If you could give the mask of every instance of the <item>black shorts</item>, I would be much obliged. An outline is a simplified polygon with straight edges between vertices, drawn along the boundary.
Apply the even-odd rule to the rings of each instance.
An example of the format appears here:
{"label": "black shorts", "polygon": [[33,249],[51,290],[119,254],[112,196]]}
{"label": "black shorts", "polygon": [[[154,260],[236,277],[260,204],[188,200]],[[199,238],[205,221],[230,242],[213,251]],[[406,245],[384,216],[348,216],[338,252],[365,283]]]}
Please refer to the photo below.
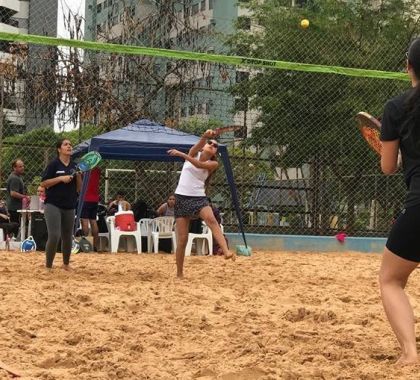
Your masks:
{"label": "black shorts", "polygon": [[174,210],[175,218],[182,217],[197,217],[202,208],[209,206],[209,202],[207,197],[199,196],[198,197],[192,196],[187,196],[175,194],[175,208]]}
{"label": "black shorts", "polygon": [[391,252],[404,259],[415,262],[420,262],[420,205],[415,205],[402,210],[391,229],[386,245],[386,246]]}
{"label": "black shorts", "polygon": [[79,216],[83,219],[85,219],[96,220],[97,216],[98,208],[98,203],[96,202],[84,202],[82,207],[81,216]]}

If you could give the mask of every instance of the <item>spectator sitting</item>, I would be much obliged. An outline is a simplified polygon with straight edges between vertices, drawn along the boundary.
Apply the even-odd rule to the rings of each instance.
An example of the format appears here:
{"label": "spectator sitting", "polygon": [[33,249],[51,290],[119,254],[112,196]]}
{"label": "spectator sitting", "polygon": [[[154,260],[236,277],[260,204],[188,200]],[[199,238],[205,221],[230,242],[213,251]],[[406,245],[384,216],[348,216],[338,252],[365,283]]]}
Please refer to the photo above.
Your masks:
{"label": "spectator sitting", "polygon": [[12,235],[16,236],[18,235],[19,225],[18,223],[10,221],[10,217],[4,200],[0,200],[0,228],[3,229],[5,238]]}
{"label": "spectator sitting", "polygon": [[157,210],[156,212],[158,216],[174,216],[175,199],[175,195],[173,194],[172,194],[168,197],[167,202],[163,203]]}
{"label": "spectator sitting", "polygon": [[119,206],[121,206],[122,211],[126,211],[131,210],[131,206],[129,202],[125,200],[125,192],[121,191],[118,191],[116,195],[114,200],[109,203],[108,208],[108,212],[107,212],[109,216],[113,216],[115,213],[119,211]]}
{"label": "spectator sitting", "polygon": [[148,205],[144,200],[138,198],[132,206],[132,210],[134,214],[134,217],[136,221],[137,222],[142,219],[147,218],[154,218],[158,216],[153,208],[149,206]]}

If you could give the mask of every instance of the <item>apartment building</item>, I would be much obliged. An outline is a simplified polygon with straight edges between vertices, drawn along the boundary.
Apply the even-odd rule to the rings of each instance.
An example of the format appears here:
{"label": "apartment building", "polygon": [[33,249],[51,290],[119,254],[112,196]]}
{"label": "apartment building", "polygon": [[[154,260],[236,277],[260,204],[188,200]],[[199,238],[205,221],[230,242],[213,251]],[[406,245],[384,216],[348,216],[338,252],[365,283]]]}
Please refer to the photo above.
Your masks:
{"label": "apartment building", "polygon": [[[48,62],[40,57],[49,49],[6,42],[0,42],[0,63],[3,63],[3,67],[14,67],[16,74],[14,79],[3,77],[3,87],[1,91],[3,96],[3,114],[9,129],[4,133],[17,133],[40,126],[51,125],[55,110],[45,110],[26,102],[32,96],[25,96],[25,91],[28,91],[28,84],[21,74],[26,71],[32,74],[28,76],[32,79],[41,71],[45,71],[47,66],[54,67],[54,60]],[[54,0],[0,0],[0,31],[12,33],[37,34],[55,37],[57,32],[57,14],[58,2]]]}
{"label": "apartment building", "polygon": [[[196,0],[173,2],[168,2],[168,9],[161,9],[167,4],[161,3],[159,10],[154,1],[135,1],[127,0],[123,3],[116,0],[87,0],[86,9],[85,38],[89,40],[105,40],[144,46],[224,54],[228,52],[222,40],[223,36],[233,32],[234,24],[241,12],[236,0]],[[190,61],[183,65],[177,60],[153,58],[155,74],[164,79],[164,90],[159,92],[154,99],[156,118],[160,121],[165,121],[177,124],[194,119],[204,121],[211,119],[220,121],[225,124],[232,124],[235,116],[231,113],[236,100],[226,91],[237,79],[236,71],[232,68],[220,67],[216,64],[197,63]],[[127,28],[127,19],[138,28]],[[137,101],[142,102],[142,93]],[[145,87],[153,85],[145,82]]]}
{"label": "apartment building", "polygon": [[[3,106],[2,115],[2,123],[6,120],[6,124],[20,126],[18,127],[23,128],[25,124],[25,106],[23,99],[24,83],[22,79],[13,80],[13,81],[2,78],[2,88],[0,88]],[[29,13],[29,1],[9,0],[0,2],[0,31],[10,33],[28,33]],[[16,44],[4,41],[0,42],[0,65],[8,72],[10,72],[10,67],[15,67],[16,70],[25,63],[20,58],[13,54],[16,50]],[[4,134],[9,131],[4,130]]]}

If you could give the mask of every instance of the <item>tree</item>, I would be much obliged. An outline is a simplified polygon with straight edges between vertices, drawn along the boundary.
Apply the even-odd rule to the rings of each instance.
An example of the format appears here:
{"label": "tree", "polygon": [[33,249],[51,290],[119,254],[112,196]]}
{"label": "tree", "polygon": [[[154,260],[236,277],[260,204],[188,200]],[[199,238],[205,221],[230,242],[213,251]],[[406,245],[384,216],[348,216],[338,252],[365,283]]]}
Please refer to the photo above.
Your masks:
{"label": "tree", "polygon": [[[373,182],[363,175],[378,175],[378,159],[369,150],[355,128],[354,115],[361,110],[367,110],[375,115],[380,115],[385,101],[408,86],[405,82],[357,78],[343,76],[267,69],[252,73],[249,80],[242,82],[231,90],[234,95],[249,99],[249,107],[259,111],[261,126],[253,129],[252,136],[244,141],[244,145],[257,147],[264,154],[270,154],[274,166],[299,167],[306,163],[310,163],[311,173],[308,189],[311,194],[311,206],[312,226],[316,232],[325,233],[328,227],[331,213],[341,205],[347,209],[347,227],[350,232],[354,229],[356,205],[377,197],[373,192]],[[412,36],[419,32],[419,27],[415,14],[415,1],[389,0],[377,1],[359,0],[344,3],[334,0],[312,0],[302,7],[291,7],[291,1],[265,0],[262,5],[260,1],[250,1],[248,6],[251,11],[253,24],[261,26],[256,33],[250,34],[239,31],[230,40],[233,52],[246,50],[252,57],[296,62],[397,71],[404,69],[404,53]],[[299,28],[299,21],[304,18],[310,19],[310,27],[306,29]],[[389,205],[390,199],[379,198],[384,208]]]}

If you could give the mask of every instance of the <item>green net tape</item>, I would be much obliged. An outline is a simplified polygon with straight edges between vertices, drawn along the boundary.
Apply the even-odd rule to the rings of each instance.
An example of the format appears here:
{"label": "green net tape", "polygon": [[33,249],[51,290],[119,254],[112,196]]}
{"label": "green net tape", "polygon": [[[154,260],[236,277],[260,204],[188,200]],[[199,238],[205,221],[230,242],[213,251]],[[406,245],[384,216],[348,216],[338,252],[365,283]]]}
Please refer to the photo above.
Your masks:
{"label": "green net tape", "polygon": [[357,77],[384,79],[401,80],[407,81],[409,79],[406,73],[352,68],[291,62],[245,57],[203,53],[165,49],[154,48],[97,42],[68,39],[26,34],[20,34],[0,32],[0,40],[31,43],[37,45],[58,46],[62,46],[101,51],[110,53],[119,54],[142,55],[194,61],[213,62],[233,65],[284,70],[298,71],[329,74],[334,74]]}

